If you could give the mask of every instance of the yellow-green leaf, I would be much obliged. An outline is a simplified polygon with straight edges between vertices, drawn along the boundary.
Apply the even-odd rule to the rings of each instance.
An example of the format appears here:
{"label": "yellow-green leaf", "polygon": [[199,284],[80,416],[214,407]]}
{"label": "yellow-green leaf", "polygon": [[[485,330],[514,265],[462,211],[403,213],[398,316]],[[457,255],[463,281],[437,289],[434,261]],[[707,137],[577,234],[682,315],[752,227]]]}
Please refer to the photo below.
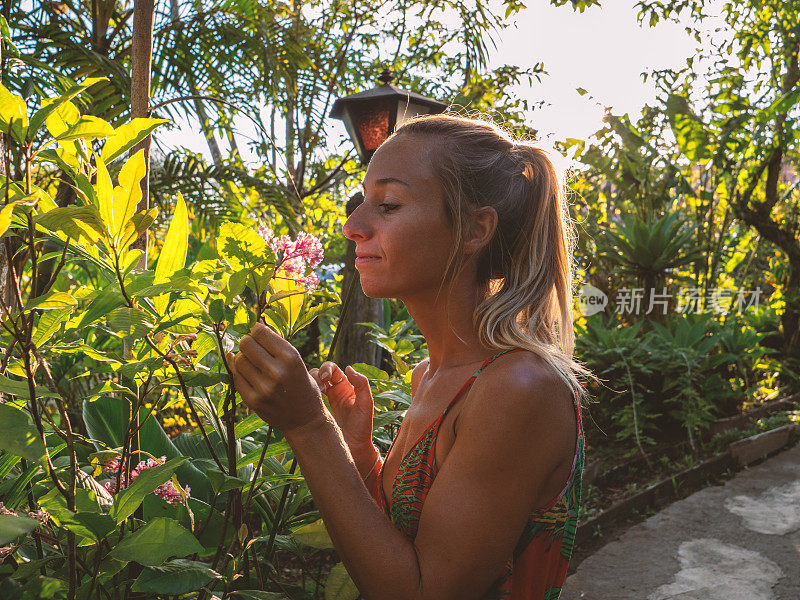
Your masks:
{"label": "yellow-green leaf", "polygon": [[108,139],[103,148],[101,155],[102,158],[107,164],[117,158],[151,133],[158,125],[169,122],[167,119],[144,118],[135,118],[130,122],[122,125],[116,128],[116,135]]}
{"label": "yellow-green leaf", "polygon": [[305,288],[299,285],[293,280],[277,273],[271,283],[271,287],[274,294],[278,296],[277,303],[284,307],[288,316],[287,325],[290,330],[296,321],[300,313],[305,297]]}
{"label": "yellow-green leaf", "polygon": [[13,211],[15,203],[11,203],[1,209],[0,210],[0,237],[6,232],[10,225]]}
{"label": "yellow-green leaf", "polygon": [[77,305],[77,300],[69,294],[62,292],[51,292],[45,295],[35,298],[27,303],[25,310],[39,309],[44,310],[62,309]]}
{"label": "yellow-green leaf", "polygon": [[316,521],[300,527],[292,533],[292,537],[302,544],[308,546],[319,549],[333,549],[333,544],[322,519]]}
{"label": "yellow-green leaf", "polygon": [[101,217],[109,232],[113,229],[113,188],[110,177],[104,162],[98,157],[97,162],[95,192]]}
{"label": "yellow-green leaf", "polygon": [[340,562],[332,568],[325,582],[325,600],[355,600],[359,597],[360,593],[347,572],[344,564]]}
{"label": "yellow-green leaf", "polygon": [[140,150],[126,161],[119,174],[118,181],[119,185],[113,189],[113,223],[111,229],[113,235],[116,239],[121,236],[125,225],[135,213],[142,196],[140,183],[145,174],[144,150]]}
{"label": "yellow-green leaf", "polygon": [[[186,206],[181,194],[179,192],[175,209],[156,266],[153,283],[158,284],[166,281],[178,270],[184,267],[185,263],[188,245],[188,216]],[[168,296],[164,295],[153,299],[157,311],[163,314],[168,302]]]}
{"label": "yellow-green leaf", "polygon": [[[46,116],[45,123],[47,129],[51,135],[55,138],[67,132],[71,126],[75,125],[80,118],[80,114],[78,110],[72,102],[67,101],[62,104],[53,110]],[[43,109],[48,108],[49,104],[56,102],[58,99],[46,99],[43,103]]]}
{"label": "yellow-green leaf", "polygon": [[[43,122],[48,121],[50,116],[61,109],[66,105],[68,105],[61,114],[61,119],[57,118],[53,123],[47,122],[48,129],[54,137],[60,135],[67,129],[61,127],[68,127],[77,122],[80,116],[76,108],[68,101],[95,83],[108,80],[104,77],[98,77],[96,78],[88,78],[79,84],[72,87],[64,94],[58,97],[45,99],[42,103],[42,107],[34,113],[30,121],[29,131],[32,138]],[[54,133],[50,125],[54,125],[59,133]],[[62,126],[58,124],[60,120]]]}
{"label": "yellow-green leaf", "polygon": [[80,139],[87,140],[99,139],[110,137],[115,135],[115,131],[109,123],[98,117],[87,115],[82,117],[64,133],[57,137],[56,139],[63,142]]}
{"label": "yellow-green leaf", "polygon": [[10,131],[17,141],[22,142],[27,132],[28,123],[27,110],[26,104],[21,96],[12,93],[0,83],[0,128],[4,134]]}

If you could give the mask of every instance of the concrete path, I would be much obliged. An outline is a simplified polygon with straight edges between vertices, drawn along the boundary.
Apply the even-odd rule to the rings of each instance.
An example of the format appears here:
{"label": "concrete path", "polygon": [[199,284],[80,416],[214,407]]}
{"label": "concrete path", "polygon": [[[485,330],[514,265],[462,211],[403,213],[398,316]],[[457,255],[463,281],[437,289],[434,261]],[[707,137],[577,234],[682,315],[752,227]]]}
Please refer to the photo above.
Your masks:
{"label": "concrete path", "polygon": [[618,540],[611,542],[581,563],[576,572],[566,580],[560,600],[800,600],[800,444],[757,465],[747,468],[723,485],[706,488],[672,504],[660,512],[626,531]]}

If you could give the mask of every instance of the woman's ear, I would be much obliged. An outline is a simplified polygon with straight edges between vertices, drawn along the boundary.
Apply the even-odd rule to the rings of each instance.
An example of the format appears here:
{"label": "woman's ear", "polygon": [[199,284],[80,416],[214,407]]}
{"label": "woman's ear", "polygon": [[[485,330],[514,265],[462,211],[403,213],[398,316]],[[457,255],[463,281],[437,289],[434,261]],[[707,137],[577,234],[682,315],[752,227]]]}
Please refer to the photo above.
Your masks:
{"label": "woman's ear", "polygon": [[473,254],[490,243],[497,228],[498,218],[496,211],[493,207],[488,206],[484,206],[473,211],[470,217],[469,225],[464,242],[464,250],[466,254]]}

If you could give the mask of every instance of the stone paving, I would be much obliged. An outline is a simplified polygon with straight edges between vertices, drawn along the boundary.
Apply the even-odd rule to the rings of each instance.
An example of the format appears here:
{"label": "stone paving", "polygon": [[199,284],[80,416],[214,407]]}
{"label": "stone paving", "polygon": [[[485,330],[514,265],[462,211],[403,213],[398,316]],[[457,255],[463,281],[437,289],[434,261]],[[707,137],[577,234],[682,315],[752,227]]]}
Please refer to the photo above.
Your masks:
{"label": "stone paving", "polygon": [[763,462],[745,469],[724,484],[703,489],[675,503],[630,529],[585,560],[565,582],[560,600],[800,600],[800,444]]}

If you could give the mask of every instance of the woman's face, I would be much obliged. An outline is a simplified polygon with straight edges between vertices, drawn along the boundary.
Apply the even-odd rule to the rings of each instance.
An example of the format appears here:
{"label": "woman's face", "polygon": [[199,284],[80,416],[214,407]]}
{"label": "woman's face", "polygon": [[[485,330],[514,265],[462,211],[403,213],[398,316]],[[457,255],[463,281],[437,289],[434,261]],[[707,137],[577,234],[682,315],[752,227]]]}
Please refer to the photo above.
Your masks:
{"label": "woman's face", "polygon": [[433,150],[430,143],[409,135],[395,137],[383,144],[375,153],[369,165],[363,182],[364,200],[352,213],[343,227],[343,234],[356,243],[356,265],[364,292],[368,296],[378,298],[407,298],[431,291],[435,294],[439,290],[453,242],[453,233],[445,214],[439,182],[429,166],[428,154]]}

